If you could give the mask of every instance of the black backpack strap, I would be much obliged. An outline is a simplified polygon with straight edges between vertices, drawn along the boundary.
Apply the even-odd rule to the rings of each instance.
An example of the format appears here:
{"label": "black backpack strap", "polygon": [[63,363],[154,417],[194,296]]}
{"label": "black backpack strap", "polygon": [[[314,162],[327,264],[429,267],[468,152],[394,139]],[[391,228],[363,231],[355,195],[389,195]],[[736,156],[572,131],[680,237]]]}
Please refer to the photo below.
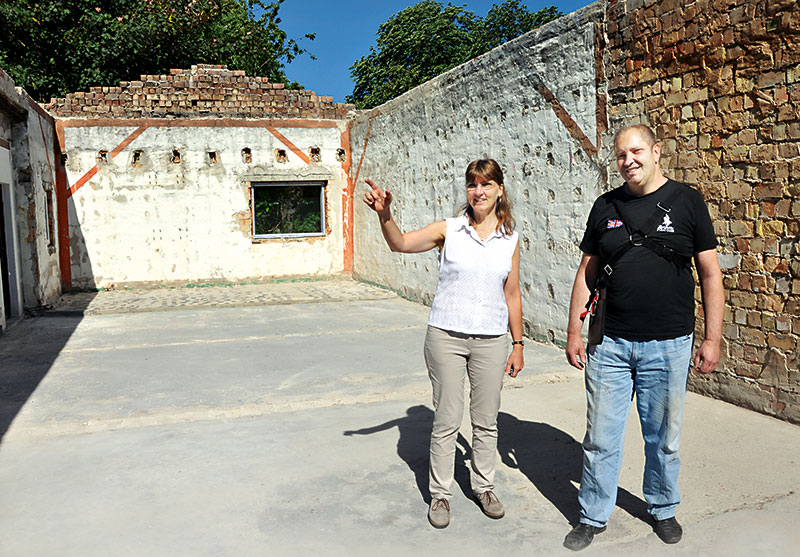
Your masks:
{"label": "black backpack strap", "polygon": [[636,244],[639,238],[643,239],[648,237],[648,236],[663,218],[664,215],[669,213],[676,200],[683,192],[687,186],[685,186],[675,183],[672,190],[665,200],[658,202],[656,207],[647,220],[641,227],[635,227],[634,223],[623,209],[623,206],[619,199],[614,199],[612,202],[625,227],[632,239],[636,238]]}
{"label": "black backpack strap", "polygon": [[[678,253],[672,248],[648,236],[668,212],[670,212],[673,205],[687,187],[676,183],[672,191],[665,200],[658,202],[655,210],[641,227],[637,229],[623,209],[623,204],[616,198],[612,202],[629,234],[629,241],[624,247],[644,246],[668,261],[673,262],[681,266],[689,263],[692,257]],[[622,251],[621,247],[617,252],[623,251],[618,255],[614,253],[603,268],[608,275],[612,274],[606,268],[613,257],[615,263],[627,249]]]}

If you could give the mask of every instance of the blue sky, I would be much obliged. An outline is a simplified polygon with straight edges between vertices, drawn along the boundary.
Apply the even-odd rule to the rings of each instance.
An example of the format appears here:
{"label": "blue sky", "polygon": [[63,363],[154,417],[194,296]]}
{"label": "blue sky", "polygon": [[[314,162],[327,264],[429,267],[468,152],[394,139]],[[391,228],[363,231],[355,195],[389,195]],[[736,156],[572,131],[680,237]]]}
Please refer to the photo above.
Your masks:
{"label": "blue sky", "polygon": [[[285,0],[280,9],[281,26],[289,36],[298,40],[307,33],[316,33],[315,40],[300,39],[300,44],[315,56],[317,60],[312,60],[306,55],[299,57],[285,68],[289,80],[295,80],[319,95],[333,96],[335,102],[344,102],[344,97],[352,92],[353,86],[348,68],[358,59],[368,54],[370,46],[374,46],[379,25],[401,10],[418,2],[416,1],[386,0]],[[562,13],[570,13],[593,2],[591,0],[521,1],[531,12],[555,4]],[[453,5],[460,5],[484,18],[491,7],[503,0],[452,0]]]}

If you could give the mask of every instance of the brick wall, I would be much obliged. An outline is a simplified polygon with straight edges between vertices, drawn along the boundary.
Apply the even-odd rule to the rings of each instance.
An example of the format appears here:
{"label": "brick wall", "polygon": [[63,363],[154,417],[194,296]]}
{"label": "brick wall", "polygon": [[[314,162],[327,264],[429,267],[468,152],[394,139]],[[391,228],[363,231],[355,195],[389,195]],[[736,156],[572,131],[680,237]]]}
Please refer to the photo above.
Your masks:
{"label": "brick wall", "polygon": [[309,118],[344,119],[352,105],[334,103],[332,97],[316,95],[313,91],[285,89],[284,84],[268,82],[267,78],[246,76],[242,70],[229,70],[226,66],[210,65],[197,65],[187,69],[171,69],[169,75],[141,75],[139,81],[121,82],[119,87],[92,87],[89,92],[72,93],[61,99],[53,99],[44,107],[56,117],[119,118],[237,117],[244,118]]}
{"label": "brick wall", "polygon": [[[608,6],[606,63],[608,70],[609,116],[612,130],[631,122],[644,122],[655,128],[663,146],[665,174],[695,185],[706,197],[719,239],[727,301],[721,371],[709,377],[692,376],[693,389],[795,422],[800,421],[800,359],[798,355],[800,332],[800,79],[800,13],[795,0],[611,1]],[[702,335],[702,319],[697,330]]]}

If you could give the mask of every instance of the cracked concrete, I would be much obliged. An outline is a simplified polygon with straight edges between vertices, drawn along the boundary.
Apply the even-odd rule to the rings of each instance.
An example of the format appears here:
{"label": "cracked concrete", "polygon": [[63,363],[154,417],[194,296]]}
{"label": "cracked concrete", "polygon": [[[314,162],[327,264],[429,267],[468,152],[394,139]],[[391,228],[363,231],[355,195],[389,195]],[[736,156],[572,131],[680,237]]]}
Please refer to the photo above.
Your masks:
{"label": "cracked concrete", "polygon": [[[311,299],[302,292],[307,285],[258,285],[268,305],[232,307],[237,296],[223,286],[203,289],[213,308],[167,303],[173,311],[113,310],[112,292],[100,292],[91,299],[103,312],[56,312],[21,322],[0,339],[0,531],[0,555],[26,556],[372,555],[437,554],[570,555],[560,544],[575,514],[585,407],[582,375],[566,365],[558,347],[528,342],[525,371],[517,380],[507,379],[501,409],[497,493],[508,509],[505,519],[490,522],[467,497],[470,430],[464,422],[451,527],[434,531],[426,522],[427,445],[431,419],[430,388],[421,353],[428,309],[366,284],[333,281],[314,284],[331,299]],[[730,555],[791,554],[799,544],[800,427],[690,393],[682,439],[681,505],[678,516],[685,528],[684,540],[674,547],[661,544],[646,521],[641,495],[642,445],[634,414],[629,422],[618,504],[606,532],[598,536],[585,555]]]}

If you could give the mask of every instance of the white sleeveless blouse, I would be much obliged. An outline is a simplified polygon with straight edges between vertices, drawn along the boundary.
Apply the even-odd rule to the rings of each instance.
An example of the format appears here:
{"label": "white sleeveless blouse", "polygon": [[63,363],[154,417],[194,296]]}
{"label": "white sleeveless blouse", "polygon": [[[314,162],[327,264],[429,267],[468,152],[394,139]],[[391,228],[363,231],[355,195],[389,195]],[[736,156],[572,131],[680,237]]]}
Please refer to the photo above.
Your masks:
{"label": "white sleeveless blouse", "polygon": [[485,240],[481,240],[476,230],[470,225],[468,217],[464,216],[446,219],[446,234],[444,246],[439,255],[439,281],[427,324],[442,329],[466,334],[485,335],[505,335],[508,328],[508,311],[503,288],[512,266],[512,258],[518,242],[518,232],[507,235],[497,230]]}

